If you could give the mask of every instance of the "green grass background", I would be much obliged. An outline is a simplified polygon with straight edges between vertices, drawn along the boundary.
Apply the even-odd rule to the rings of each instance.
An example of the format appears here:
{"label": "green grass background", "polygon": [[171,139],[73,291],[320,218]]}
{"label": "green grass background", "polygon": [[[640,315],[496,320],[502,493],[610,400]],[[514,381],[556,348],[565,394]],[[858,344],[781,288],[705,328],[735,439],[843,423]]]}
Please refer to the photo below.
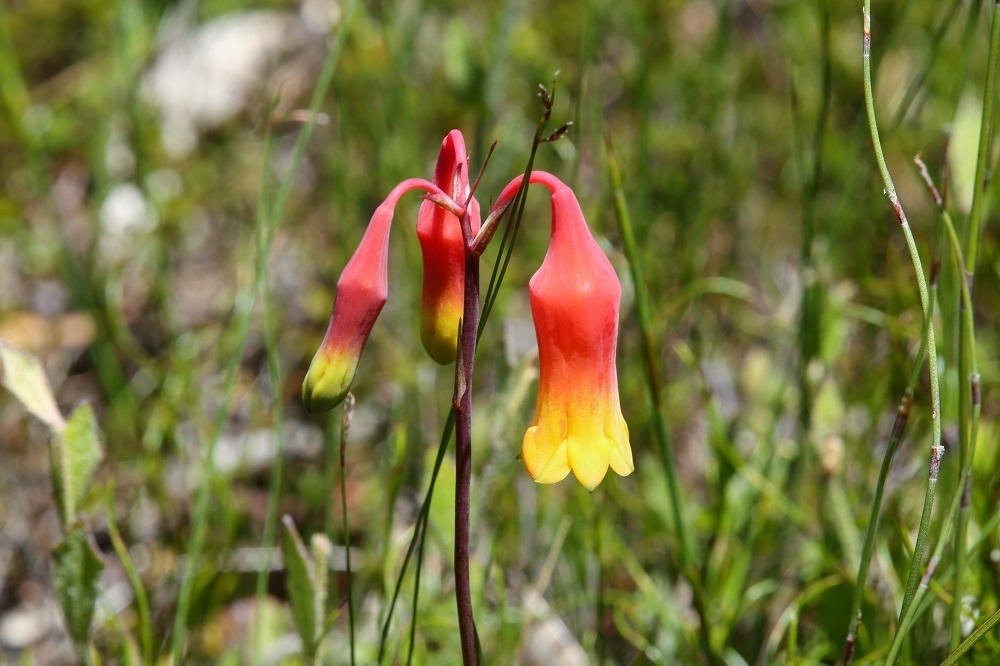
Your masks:
{"label": "green grass background", "polygon": [[[160,113],[140,92],[173,20],[189,27],[253,9],[298,16],[295,2],[7,0],[0,15],[0,336],[41,356],[64,409],[89,400],[98,412],[106,449],[90,511],[99,544],[113,561],[101,500],[113,483],[115,514],[151,597],[155,646],[167,656],[205,450],[236,454],[260,447],[262,458],[226,467],[209,485],[206,539],[194,582],[185,660],[189,663],[295,662],[278,639],[293,635],[281,571],[267,578],[268,603],[254,603],[255,563],[263,558],[269,497],[307,535],[327,529],[327,514],[340,515],[340,487],[330,494],[322,444],[336,445],[339,420],[306,415],[298,397],[304,374],[325,330],[335,282],[380,200],[404,177],[430,177],[441,139],[452,127],[463,130],[476,166],[493,140],[499,142],[478,194],[484,204],[524,167],[539,114],[536,85],[557,79],[552,126],[575,122],[567,138],[541,147],[535,165],[569,182],[624,284],[618,363],[623,410],[630,426],[637,471],[629,478],[608,477],[592,496],[572,481],[536,487],[515,457],[532,414],[537,381],[526,284],[544,254],[549,226],[546,197],[531,194],[516,249],[479,352],[475,382],[472,576],[477,625],[488,663],[535,663],[526,644],[537,638],[554,662],[573,642],[594,663],[697,663],[701,657],[690,584],[679,575],[678,544],[645,385],[641,337],[607,174],[603,134],[613,137],[648,290],[664,404],[714,650],[730,664],[834,663],[842,654],[861,546],[888,434],[919,346],[922,318],[910,257],[876,169],[863,105],[861,8],[828,0],[361,2],[345,32],[346,1],[332,34],[288,44],[249,91],[243,112],[201,133],[195,150],[179,158],[161,142]],[[910,160],[921,151],[964,238],[973,184],[992,2],[876,2],[872,19],[874,88],[885,153],[927,269],[942,255],[937,316],[945,453],[929,545],[933,549],[958,482],[958,282],[949,249],[935,242],[935,207]],[[381,623],[424,492],[451,397],[453,370],[433,364],[419,342],[420,255],[414,230],[418,200],[411,195],[397,210],[391,243],[390,296],[366,350],[354,387],[358,402],[347,457],[358,662],[374,662]],[[984,400],[972,485],[969,569],[963,599],[966,634],[998,608],[1000,534],[981,530],[998,512],[998,276],[996,188],[988,184],[975,292],[978,356]],[[930,459],[930,401],[925,369],[889,480],[865,600],[857,659],[877,663],[889,647],[905,585]],[[25,602],[27,582],[48,586],[45,561],[54,542],[43,432],[5,395],[0,398],[0,525],[30,514],[32,526],[17,543],[1,543],[0,614]],[[415,662],[457,663],[459,651],[451,569],[453,471],[448,454],[432,505],[416,622]],[[259,192],[285,179],[301,124],[287,114],[305,107],[334,34],[344,40],[342,53],[274,238],[244,338],[238,327],[255,279]],[[943,578],[904,646],[904,661],[935,664],[948,654],[951,583]],[[92,641],[107,663],[124,663],[138,632],[134,607],[99,612]],[[102,206],[123,183],[137,187],[155,224],[117,239],[101,224]],[[406,662],[413,581],[408,574],[388,639],[389,662]],[[335,620],[320,657],[326,663],[347,663],[347,610]],[[967,663],[996,664],[1000,642],[987,634]],[[284,463],[279,493],[268,490],[278,442]],[[343,601],[347,579],[334,557],[333,600]],[[566,628],[559,640],[538,635],[546,619]],[[19,663],[45,663],[37,647]],[[264,157],[270,117],[274,152]]]}

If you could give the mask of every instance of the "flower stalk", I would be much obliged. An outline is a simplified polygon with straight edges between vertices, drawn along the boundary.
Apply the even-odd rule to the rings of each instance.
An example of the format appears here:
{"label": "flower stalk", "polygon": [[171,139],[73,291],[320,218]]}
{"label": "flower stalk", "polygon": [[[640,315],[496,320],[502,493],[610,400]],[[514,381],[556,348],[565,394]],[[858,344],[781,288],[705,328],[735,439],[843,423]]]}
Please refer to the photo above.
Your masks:
{"label": "flower stalk", "polygon": [[[413,178],[398,185],[376,211],[358,249],[342,273],[328,331],[303,383],[303,401],[310,412],[326,411],[348,395],[363,348],[388,295],[387,277],[388,237],[395,206],[404,193],[415,188],[427,192],[418,217],[417,232],[424,259],[421,335],[427,352],[441,364],[456,360],[453,405],[431,480],[432,489],[452,423],[456,431],[455,560],[456,602],[463,664],[476,665],[481,660],[473,613],[470,574],[472,443],[472,388],[476,348],[481,329],[480,300],[480,258],[508,205],[522,206],[528,181],[545,185],[551,191],[552,223],[549,247],[542,265],[528,286],[540,352],[540,389],[535,421],[524,437],[523,457],[531,477],[542,483],[554,483],[571,472],[592,492],[610,469],[625,476],[634,470],[627,428],[620,408],[615,357],[621,287],[610,263],[592,236],[573,191],[549,173],[528,171],[504,188],[482,234],[475,192],[483,172],[470,187],[464,140],[456,129],[444,139],[433,182]],[[431,491],[427,493],[403,569],[419,540],[417,583]],[[382,631],[379,660],[383,654],[388,628],[399,587],[398,582]],[[519,219],[505,231],[500,263],[505,266],[511,251],[507,242]],[[495,295],[492,282],[481,319],[485,320]],[[546,111],[539,133],[552,104],[545,88],[541,89]],[[555,141],[569,129],[567,124],[542,141]],[[455,300],[461,298],[461,316],[455,316]],[[457,335],[449,332],[449,322],[455,322]],[[415,642],[411,626],[410,657]]]}
{"label": "flower stalk", "polygon": [[337,294],[329,325],[323,342],[313,359],[303,384],[303,403],[310,413],[321,413],[331,409],[343,401],[351,387],[360,358],[372,329],[388,297],[388,261],[389,235],[396,205],[404,194],[415,189],[423,190],[443,202],[448,202],[449,209],[461,210],[436,184],[423,179],[413,178],[404,181],[394,188],[386,199],[376,210],[358,248],[344,269],[337,285]]}
{"label": "flower stalk", "polygon": [[474,236],[467,212],[461,219],[463,238],[466,245],[463,316],[459,323],[459,334],[455,389],[453,402],[456,410],[456,484],[455,507],[455,562],[456,596],[463,662],[467,666],[477,665],[476,643],[470,580],[470,520],[471,488],[472,382],[479,314],[479,256],[472,251]]}
{"label": "flower stalk", "polygon": [[474,194],[495,146],[495,142],[490,148],[479,175],[468,191],[464,213],[459,217],[465,256],[463,317],[459,321],[455,389],[452,403],[455,409],[456,439],[455,558],[456,596],[463,663],[467,666],[478,665],[477,640],[472,605],[470,576],[470,539],[472,435],[472,382],[479,324],[480,254],[475,252],[475,238],[478,231],[478,206],[474,206]]}

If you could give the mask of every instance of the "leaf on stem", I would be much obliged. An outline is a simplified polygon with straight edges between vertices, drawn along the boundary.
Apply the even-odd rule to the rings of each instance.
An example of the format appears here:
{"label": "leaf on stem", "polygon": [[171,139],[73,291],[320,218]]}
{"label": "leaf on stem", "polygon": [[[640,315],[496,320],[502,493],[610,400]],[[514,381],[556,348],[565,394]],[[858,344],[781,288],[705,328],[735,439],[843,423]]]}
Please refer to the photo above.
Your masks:
{"label": "leaf on stem", "polygon": [[43,367],[36,357],[8,343],[0,341],[0,383],[18,399],[25,408],[53,431],[57,432],[65,428],[65,421],[58,408]]}
{"label": "leaf on stem", "polygon": [[63,430],[54,435],[50,453],[52,461],[54,493],[64,527],[75,522],[78,507],[90,485],[93,474],[103,456],[100,434],[91,405],[85,404],[80,406],[72,413]]}
{"label": "leaf on stem", "polygon": [[98,583],[104,564],[94,547],[90,537],[82,522],[76,522],[69,531],[65,539],[53,552],[53,584],[56,597],[63,610],[70,635],[78,646],[86,643],[98,593]]}
{"label": "leaf on stem", "polygon": [[290,516],[286,515],[282,518],[284,528],[282,542],[282,553],[287,574],[287,583],[290,603],[293,619],[303,644],[303,654],[310,659],[315,652],[316,642],[315,602],[314,595],[315,581],[313,573],[314,569],[312,559]]}

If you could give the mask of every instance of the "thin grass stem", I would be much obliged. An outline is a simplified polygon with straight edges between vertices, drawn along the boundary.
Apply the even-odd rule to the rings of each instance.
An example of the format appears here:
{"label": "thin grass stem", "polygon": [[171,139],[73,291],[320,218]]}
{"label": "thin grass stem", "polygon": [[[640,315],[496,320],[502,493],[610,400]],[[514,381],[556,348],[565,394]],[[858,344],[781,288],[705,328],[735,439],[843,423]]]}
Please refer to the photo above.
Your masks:
{"label": "thin grass stem", "polygon": [[[905,614],[916,593],[919,582],[921,565],[928,533],[943,449],[941,445],[940,402],[937,351],[933,325],[928,325],[926,335],[931,391],[932,446],[928,477],[922,511],[900,616]],[[887,195],[902,228],[910,254],[917,280],[921,303],[925,319],[932,317],[929,293],[918,250],[915,241],[886,164],[878,132],[873,99],[870,57],[871,45],[871,0],[865,0],[863,8],[863,67],[866,110],[875,154]]]}
{"label": "thin grass stem", "polygon": [[[948,582],[954,574],[954,563],[939,573],[930,565],[912,607],[916,609],[905,621],[910,624],[923,615],[930,606],[935,597],[926,597],[926,593],[930,586],[931,578],[935,576],[938,583],[942,584]],[[960,495],[956,493],[949,512],[950,520],[945,523],[939,545],[930,561],[932,565],[939,562],[944,548],[949,541],[960,501]],[[983,529],[976,541],[966,549],[966,558],[970,557],[976,554],[988,541],[992,534],[1000,525],[1000,512],[983,525]]]}
{"label": "thin grass stem", "polygon": [[139,625],[142,660],[143,666],[152,666],[155,660],[153,650],[151,617],[148,598],[140,576],[129,553],[127,546],[122,538],[115,518],[114,495],[114,487],[107,493],[106,508],[106,516],[108,527],[108,533],[114,549],[125,570],[134,594],[139,617]]}
{"label": "thin grass stem", "polygon": [[615,201],[615,208],[635,292],[635,303],[643,341],[645,377],[653,415],[660,457],[666,476],[672,515],[680,544],[680,557],[681,569],[694,591],[693,598],[696,611],[699,617],[699,638],[704,656],[710,664],[717,660],[712,648],[709,621],[702,582],[694,567],[695,555],[682,512],[678,475],[661,402],[661,383],[659,375],[656,350],[653,340],[649,301],[638,253],[634,232],[628,210],[620,171],[610,135],[606,133],[605,142],[608,168]]}
{"label": "thin grass stem", "polygon": [[254,301],[265,282],[267,258],[294,181],[304,156],[305,146],[311,136],[319,111],[333,76],[358,0],[353,0],[332,48],[328,54],[311,100],[309,115],[297,140],[290,169],[279,188],[277,196],[269,215],[256,221],[256,233],[263,237],[262,250],[258,254],[256,270],[253,281],[236,300],[236,349],[231,353],[224,375],[221,400],[215,417],[205,453],[203,475],[198,487],[191,527],[191,538],[180,585],[177,611],[174,618],[171,648],[173,663],[177,666],[184,662],[184,645],[195,576],[199,566],[206,535],[210,490],[215,474],[214,450],[228,414],[237,372],[249,330]]}
{"label": "thin grass stem", "polygon": [[1000,609],[997,609],[964,641],[942,662],[941,666],[952,666],[958,663],[962,656],[990,631],[1000,620]]}
{"label": "thin grass stem", "polygon": [[[453,405],[450,410],[443,429],[428,489],[425,495],[414,529],[414,535],[410,542],[394,588],[392,597],[381,630],[377,662],[382,663],[388,636],[389,629],[395,606],[412,555],[425,530],[434,489],[455,424],[455,409]],[[416,574],[417,583],[419,583],[419,568]],[[414,598],[414,607],[418,601]],[[421,561],[422,559],[422,542],[421,544]],[[413,633],[411,628],[411,638]]]}
{"label": "thin grass stem", "polygon": [[[265,515],[263,542],[264,552],[269,552],[275,543],[278,526],[278,512],[283,480],[284,450],[284,413],[281,395],[282,378],[277,339],[273,318],[273,307],[269,285],[265,284],[263,290],[263,321],[269,380],[273,397],[273,427],[275,435],[275,445],[269,478],[268,497]],[[263,604],[268,576],[268,567],[262,566],[258,571],[256,587],[257,612],[256,617],[258,621],[262,616]],[[254,637],[254,641],[260,641],[264,632],[256,631]],[[263,651],[262,646],[258,643],[254,658]]]}
{"label": "thin grass stem", "polygon": [[938,53],[944,37],[958,13],[963,0],[953,0],[951,4],[946,10],[932,37],[926,52],[926,59],[924,64],[917,75],[912,78],[897,109],[892,121],[892,128],[898,127],[905,119],[908,112],[917,98],[933,67],[939,60]]}
{"label": "thin grass stem", "polygon": [[[960,470],[959,482],[949,510],[946,514],[939,539],[918,589],[913,596],[912,603],[904,606],[900,613],[898,627],[892,642],[886,664],[893,664],[901,649],[903,639],[909,631],[919,612],[912,612],[914,608],[919,608],[944,549],[950,538],[956,521],[960,516],[963,504],[967,499],[964,490],[967,486],[972,468],[964,468]],[[953,253],[956,264],[962,274],[965,274],[965,264],[959,239],[949,213],[944,207],[940,197],[934,197],[940,207],[940,218]],[[974,438],[978,429],[980,406],[978,372],[973,377],[973,408],[970,434]],[[971,320],[971,292],[967,281],[960,280],[963,301],[968,307],[963,308],[963,317]],[[925,168],[921,170],[932,192],[936,191]],[[964,552],[956,555],[955,571],[957,576],[958,561],[968,556]],[[974,331],[970,320],[965,328],[968,333],[973,335]],[[974,350],[975,346],[974,339],[968,342]]]}
{"label": "thin grass stem", "polygon": [[354,666],[355,662],[355,612],[352,587],[351,550],[350,528],[349,524],[346,483],[346,450],[355,402],[353,394],[348,393],[345,402],[340,431],[340,476],[343,536],[345,552],[345,558],[347,599],[349,626],[350,664]]}
{"label": "thin grass stem", "polygon": [[539,146],[543,141],[544,131],[551,114],[551,108],[555,98],[555,80],[550,91],[546,91],[543,87],[545,110],[538,123],[529,156],[520,187],[509,209],[513,211],[508,218],[490,279],[483,300],[482,314],[480,318],[477,339],[481,337],[487,320],[493,308],[507,269],[521,222],[534,161]]}
{"label": "thin grass stem", "polygon": [[[816,203],[822,172],[822,159],[825,130],[829,113],[831,86],[830,24],[828,0],[817,0],[819,18],[821,78],[821,106],[818,114],[812,142],[813,160],[809,170],[802,166],[803,237],[801,251],[801,266],[803,285],[798,333],[799,351],[799,376],[800,402],[799,425],[803,444],[794,463],[795,469],[790,475],[795,479],[803,477],[797,471],[811,451],[809,444],[812,420],[813,388],[809,375],[809,367],[819,351],[819,331],[822,293],[813,268],[813,249],[816,226]],[[805,163],[798,112],[796,113],[795,134],[800,153]],[[799,109],[794,85],[792,91],[794,109]]]}
{"label": "thin grass stem", "polygon": [[[844,666],[850,666],[855,652],[859,626],[862,620],[862,606],[881,510],[885,487],[894,457],[907,425],[914,393],[926,358],[928,331],[932,321],[932,317],[924,317],[920,343],[903,397],[900,402],[880,468],[862,548],[860,562],[850,614],[843,661]],[[939,244],[935,243],[934,267],[931,274],[929,311],[934,313],[937,291],[939,258]],[[940,197],[927,175],[928,185],[936,200],[940,202]],[[926,174],[926,168],[917,156],[917,162]],[[943,222],[939,214],[938,222],[939,228],[943,228]]]}
{"label": "thin grass stem", "polygon": [[[960,389],[960,459],[959,468],[964,472],[972,468],[975,450],[974,431],[978,424],[971,411],[978,409],[972,395],[978,376],[971,295],[973,291],[978,254],[978,246],[982,231],[982,216],[987,164],[989,160],[994,118],[993,110],[998,64],[1000,57],[1000,14],[998,4],[993,5],[989,52],[976,165],[973,183],[973,197],[969,220],[966,263],[962,272],[963,298],[961,308],[959,352],[960,382],[969,382],[968,387]],[[968,533],[971,474],[966,474],[965,486],[956,489],[963,495],[955,537],[956,571],[951,612],[951,648],[957,648],[961,638],[962,593],[964,588],[966,565],[964,544]],[[970,291],[970,298],[966,302],[965,293]]]}
{"label": "thin grass stem", "polygon": [[[278,500],[280,495],[283,459],[283,441],[282,434],[283,412],[280,393],[280,367],[271,319],[270,289],[265,280],[263,285],[265,344],[267,352],[268,374],[273,396],[273,428],[275,440],[274,463],[271,467],[262,545],[264,552],[268,552],[274,543],[277,523]],[[270,205],[270,169],[273,152],[273,136],[268,122],[265,137],[261,184],[257,205],[257,220],[264,222],[257,225],[256,246],[257,252],[256,259],[258,268],[266,262],[263,230],[266,226],[267,216]],[[262,619],[269,571],[267,566],[261,566],[257,573],[255,595],[256,604],[255,623]],[[263,631],[253,631],[254,648],[251,658],[253,664],[257,664],[263,651]]]}

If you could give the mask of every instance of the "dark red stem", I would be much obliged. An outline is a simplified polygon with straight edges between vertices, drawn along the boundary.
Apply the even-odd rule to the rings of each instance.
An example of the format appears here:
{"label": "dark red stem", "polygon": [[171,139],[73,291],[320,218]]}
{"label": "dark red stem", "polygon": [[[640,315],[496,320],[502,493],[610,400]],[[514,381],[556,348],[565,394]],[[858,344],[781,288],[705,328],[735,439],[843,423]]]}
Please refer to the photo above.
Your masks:
{"label": "dark red stem", "polygon": [[455,512],[455,562],[456,596],[463,662],[466,666],[476,666],[477,658],[470,581],[470,524],[472,404],[472,381],[479,313],[479,257],[470,250],[473,239],[471,225],[467,213],[461,217],[463,237],[466,246],[463,319],[460,328],[459,352],[456,363],[456,386],[454,400],[456,411],[456,479]]}

